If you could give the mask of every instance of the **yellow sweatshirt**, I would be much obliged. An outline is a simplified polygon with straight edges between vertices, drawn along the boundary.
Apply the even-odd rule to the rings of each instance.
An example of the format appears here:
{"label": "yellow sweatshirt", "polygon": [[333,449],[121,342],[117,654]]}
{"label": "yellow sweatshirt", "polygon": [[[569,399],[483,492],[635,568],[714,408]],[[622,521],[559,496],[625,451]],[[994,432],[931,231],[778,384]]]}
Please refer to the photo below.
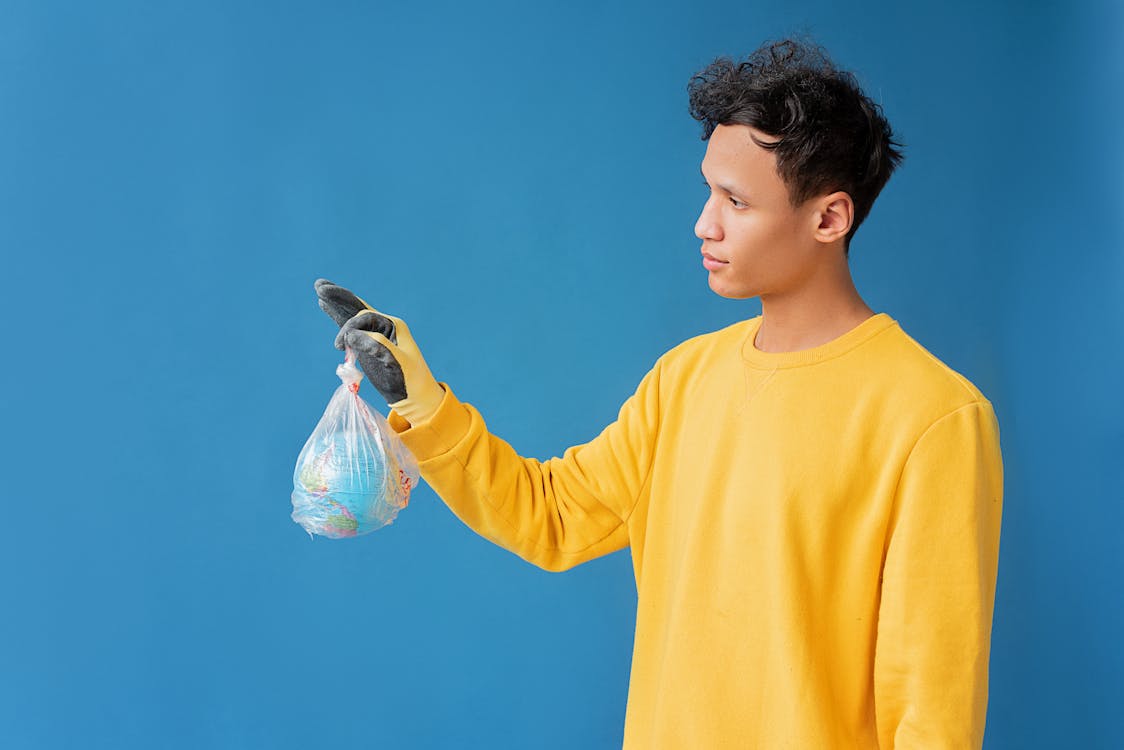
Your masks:
{"label": "yellow sweatshirt", "polygon": [[434,416],[413,426],[391,411],[390,423],[419,461],[422,476],[461,520],[478,533],[545,570],[559,571],[630,546],[638,595],[635,639],[624,735],[625,750],[978,748],[982,745],[1003,483],[998,427],[992,405],[972,384],[925,350],[882,312],[825,345],[797,352],[765,353],[753,347],[760,316],[686,341],[661,356],[611,423],[595,438],[545,462],[519,456],[508,443],[488,432],[481,414],[449,389]]}

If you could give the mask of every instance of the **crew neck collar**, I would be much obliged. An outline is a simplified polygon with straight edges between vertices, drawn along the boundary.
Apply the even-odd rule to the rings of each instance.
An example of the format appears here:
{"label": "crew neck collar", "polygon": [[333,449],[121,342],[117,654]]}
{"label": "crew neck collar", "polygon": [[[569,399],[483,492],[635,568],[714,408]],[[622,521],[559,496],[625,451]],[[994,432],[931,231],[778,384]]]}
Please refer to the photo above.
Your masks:
{"label": "crew neck collar", "polygon": [[830,341],[812,348],[788,352],[765,352],[757,349],[753,342],[763,320],[761,315],[747,321],[747,332],[742,344],[741,353],[744,360],[751,366],[762,369],[781,369],[815,364],[838,356],[852,349],[897,323],[888,313],[876,313],[845,333]]}

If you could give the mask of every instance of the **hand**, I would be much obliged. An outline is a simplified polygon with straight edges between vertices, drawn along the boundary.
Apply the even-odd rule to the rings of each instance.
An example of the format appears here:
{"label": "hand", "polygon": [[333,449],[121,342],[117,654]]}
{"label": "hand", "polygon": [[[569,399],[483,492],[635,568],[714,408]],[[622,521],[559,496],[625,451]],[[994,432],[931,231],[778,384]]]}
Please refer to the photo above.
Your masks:
{"label": "hand", "polygon": [[434,414],[444,395],[444,390],[432,375],[405,322],[398,318],[380,313],[349,291],[321,278],[315,285],[321,308],[342,327],[334,342],[337,349],[351,348],[355,352],[358,365],[391,407],[411,424],[418,424]]}

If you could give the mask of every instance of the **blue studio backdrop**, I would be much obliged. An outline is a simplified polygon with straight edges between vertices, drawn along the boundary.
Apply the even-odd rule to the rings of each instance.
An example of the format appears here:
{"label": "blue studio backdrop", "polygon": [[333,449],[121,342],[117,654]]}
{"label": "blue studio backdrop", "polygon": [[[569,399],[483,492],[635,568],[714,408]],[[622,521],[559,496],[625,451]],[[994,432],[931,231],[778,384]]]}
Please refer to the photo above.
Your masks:
{"label": "blue studio backdrop", "polygon": [[392,526],[354,540],[311,539],[289,519],[292,464],[338,382],[332,323],[317,307],[311,283],[326,276],[408,322],[432,369],[524,455],[546,459],[597,435],[661,353],[687,338],[759,313],[759,302],[722,300],[709,290],[692,226],[706,196],[698,172],[705,145],[685,106],[688,77],[719,54],[744,56],[766,40],[806,30],[862,82],[906,144],[906,159],[854,240],[851,265],[863,297],[981,389],[997,406],[1007,481],[986,748],[1122,747],[1121,459],[1124,200],[1122,12],[1118,3],[828,3],[423,3],[75,2],[3,0],[0,4],[0,237],[4,366],[0,370],[0,493],[6,530],[0,549],[0,746],[8,748],[615,748],[621,741],[637,600],[627,550],[556,575],[537,569],[470,532],[424,484]]}

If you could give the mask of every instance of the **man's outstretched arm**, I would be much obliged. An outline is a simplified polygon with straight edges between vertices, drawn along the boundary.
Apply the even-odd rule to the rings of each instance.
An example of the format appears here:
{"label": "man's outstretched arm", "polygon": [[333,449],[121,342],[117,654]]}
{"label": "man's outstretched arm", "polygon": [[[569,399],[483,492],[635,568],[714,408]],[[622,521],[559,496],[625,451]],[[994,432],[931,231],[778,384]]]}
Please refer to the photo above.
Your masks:
{"label": "man's outstretched arm", "polygon": [[413,426],[392,410],[388,421],[418,460],[423,478],[463,522],[479,534],[545,570],[560,571],[628,546],[628,518],[648,488],[659,420],[659,386],[660,366],[658,362],[620,409],[618,418],[590,442],[568,448],[562,456],[543,461],[518,455],[507,442],[489,432],[481,414],[472,405],[459,400],[446,383],[443,401],[429,419]]}

